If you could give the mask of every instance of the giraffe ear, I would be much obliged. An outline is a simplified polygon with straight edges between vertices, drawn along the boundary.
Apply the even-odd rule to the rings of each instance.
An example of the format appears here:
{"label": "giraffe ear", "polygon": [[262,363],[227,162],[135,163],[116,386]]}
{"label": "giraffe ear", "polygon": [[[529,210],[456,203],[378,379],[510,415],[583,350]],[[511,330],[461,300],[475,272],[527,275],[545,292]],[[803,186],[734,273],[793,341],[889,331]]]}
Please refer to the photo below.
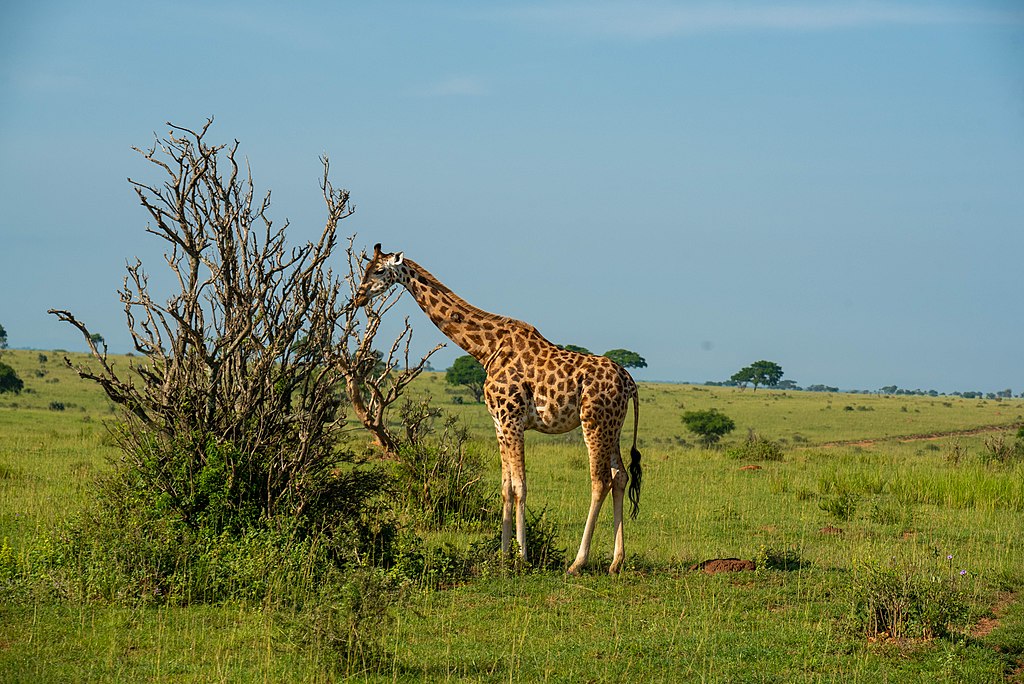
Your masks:
{"label": "giraffe ear", "polygon": [[404,252],[399,252],[393,255],[393,262],[396,266],[402,264],[404,260]]}

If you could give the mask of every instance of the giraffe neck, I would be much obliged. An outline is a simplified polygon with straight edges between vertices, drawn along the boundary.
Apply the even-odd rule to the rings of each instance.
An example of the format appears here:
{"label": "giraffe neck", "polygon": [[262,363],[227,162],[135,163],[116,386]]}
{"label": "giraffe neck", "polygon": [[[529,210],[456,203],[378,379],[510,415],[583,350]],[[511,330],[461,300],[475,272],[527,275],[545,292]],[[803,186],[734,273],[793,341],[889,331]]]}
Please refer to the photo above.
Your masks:
{"label": "giraffe neck", "polygon": [[449,339],[486,366],[489,359],[496,351],[504,332],[514,320],[484,311],[466,302],[419,265],[409,259],[405,259],[407,274],[402,283],[428,317]]}

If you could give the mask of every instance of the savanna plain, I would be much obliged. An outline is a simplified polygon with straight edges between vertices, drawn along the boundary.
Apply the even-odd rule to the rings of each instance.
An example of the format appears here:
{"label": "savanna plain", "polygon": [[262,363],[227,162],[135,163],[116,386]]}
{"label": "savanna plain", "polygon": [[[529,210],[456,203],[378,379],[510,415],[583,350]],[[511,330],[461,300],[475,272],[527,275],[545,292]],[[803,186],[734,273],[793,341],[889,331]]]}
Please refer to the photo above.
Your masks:
{"label": "savanna plain", "polygon": [[[338,658],[329,634],[291,630],[301,609],[271,601],[228,600],[202,604],[74,599],[41,569],[61,537],[54,531],[85,508],[96,479],[116,454],[107,426],[117,416],[102,391],[65,367],[62,352],[11,350],[2,357],[24,379],[27,392],[0,395],[0,682],[152,681],[157,682],[503,681],[776,682],[1024,682],[1024,465],[1018,445],[1024,400],[819,393],[640,383],[640,443],[645,471],[639,517],[626,523],[627,564],[620,576],[607,576],[611,550],[611,500],[603,510],[590,565],[578,578],[555,569],[518,569],[500,566],[452,581],[405,581],[402,601],[389,607],[375,660]],[[573,558],[591,492],[585,448],[578,431],[560,436],[530,434],[527,449],[529,508]],[[470,432],[466,448],[480,455],[496,497],[500,464],[489,416],[467,393],[446,385],[443,373],[426,373],[408,391],[458,416]],[[715,448],[703,447],[679,419],[684,411],[715,408],[733,418],[738,428]],[[496,514],[484,522],[422,533],[431,547],[455,551],[430,557],[435,564],[493,533],[500,524]],[[691,567],[718,557],[752,560],[757,569],[713,575]],[[769,453],[744,448],[753,433],[776,446]],[[366,436],[353,427],[350,448],[365,450]],[[631,419],[622,435],[628,448]]]}

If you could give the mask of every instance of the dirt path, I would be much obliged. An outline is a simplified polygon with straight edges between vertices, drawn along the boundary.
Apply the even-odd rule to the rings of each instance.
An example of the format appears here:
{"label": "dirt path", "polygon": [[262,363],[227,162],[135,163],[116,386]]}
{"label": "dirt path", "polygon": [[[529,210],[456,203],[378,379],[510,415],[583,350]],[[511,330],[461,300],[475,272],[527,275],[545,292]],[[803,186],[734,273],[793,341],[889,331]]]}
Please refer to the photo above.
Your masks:
{"label": "dirt path", "polygon": [[991,425],[961,430],[896,436],[865,439],[831,441],[815,445],[821,447],[836,447],[853,446],[868,447],[880,442],[895,442],[906,443],[920,441],[929,441],[952,437],[971,436],[1017,429],[1024,423],[1020,422],[1005,424]]}

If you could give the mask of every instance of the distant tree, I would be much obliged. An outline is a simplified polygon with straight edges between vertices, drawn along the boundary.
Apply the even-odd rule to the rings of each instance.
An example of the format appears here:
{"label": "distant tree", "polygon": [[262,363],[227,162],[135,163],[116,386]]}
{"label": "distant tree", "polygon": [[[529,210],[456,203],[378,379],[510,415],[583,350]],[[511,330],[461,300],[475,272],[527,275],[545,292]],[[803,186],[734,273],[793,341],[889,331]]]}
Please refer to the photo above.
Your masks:
{"label": "distant tree", "polygon": [[750,367],[747,367],[735,373],[730,377],[730,380],[738,385],[745,387],[752,379],[752,371]]}
{"label": "distant tree", "polygon": [[645,359],[635,352],[624,349],[612,349],[602,355],[609,358],[625,368],[643,368],[647,367],[647,363]]}
{"label": "distant tree", "polygon": [[730,432],[736,427],[733,420],[716,409],[707,409],[709,410],[691,411],[685,412],[681,417],[683,422],[688,429],[700,437],[702,442],[707,446],[715,445],[725,434]]}
{"label": "distant tree", "polygon": [[759,385],[770,387],[777,385],[783,376],[783,371],[780,365],[771,361],[760,360],[742,369],[731,376],[731,380],[741,384],[752,383],[755,392]]}
{"label": "distant tree", "polygon": [[838,387],[829,386],[822,384],[814,384],[807,387],[806,390],[812,392],[838,392]]}
{"label": "distant tree", "polygon": [[470,355],[457,357],[446,373],[446,382],[451,385],[461,385],[468,388],[477,402],[482,401],[484,384],[486,380],[486,371],[477,359]]}
{"label": "distant tree", "polygon": [[4,327],[0,324],[0,349],[6,349],[8,345],[7,333]]}
{"label": "distant tree", "polygon": [[899,388],[895,385],[890,385],[888,386],[884,386],[879,389],[880,394],[896,394]]}
{"label": "distant tree", "polygon": [[795,381],[791,380],[782,380],[775,385],[776,389],[791,390],[798,390],[800,389],[798,385]]}
{"label": "distant tree", "polygon": [[17,394],[23,389],[24,385],[23,381],[19,378],[13,368],[5,363],[0,362],[0,394],[10,392]]}
{"label": "distant tree", "polygon": [[103,336],[99,333],[92,333],[89,337],[93,344],[97,346],[97,347],[105,345],[105,340]]}
{"label": "distant tree", "polygon": [[569,344],[567,345],[559,345],[560,348],[565,350],[583,354],[592,355],[592,352],[588,349],[584,347],[576,345]]}

